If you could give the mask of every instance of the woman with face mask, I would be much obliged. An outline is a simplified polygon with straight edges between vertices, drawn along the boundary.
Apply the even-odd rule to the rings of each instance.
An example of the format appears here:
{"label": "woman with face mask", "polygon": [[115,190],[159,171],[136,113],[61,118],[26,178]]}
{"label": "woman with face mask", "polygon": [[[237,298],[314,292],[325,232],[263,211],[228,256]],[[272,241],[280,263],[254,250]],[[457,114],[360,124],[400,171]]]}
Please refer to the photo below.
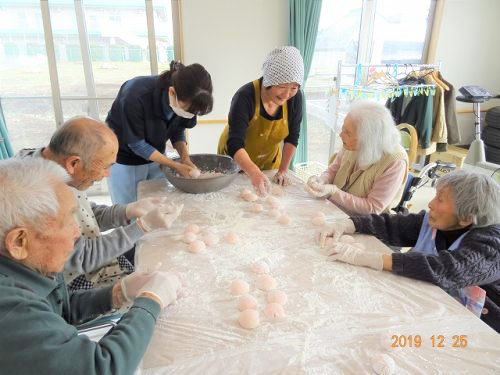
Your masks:
{"label": "woman with face mask", "polygon": [[[196,115],[204,115],[211,112],[213,104],[211,76],[200,64],[185,65],[172,60],[169,70],[157,76],[144,76],[133,78],[123,84],[108,114],[106,121],[116,134],[119,141],[119,150],[117,156],[117,163],[112,166],[108,182],[113,203],[126,204],[137,200],[136,186],[139,181],[164,177],[159,167],[163,164],[175,170],[182,176],[188,176],[196,167],[189,158],[184,129],[195,127],[196,123]],[[169,139],[180,156],[180,162],[173,161],[164,155],[166,143]]]}
{"label": "woman with face mask", "polygon": [[290,46],[275,48],[267,57],[262,67],[263,73],[262,77],[241,87],[233,97],[228,118],[228,123],[219,140],[218,153],[230,155],[250,178],[253,185],[259,194],[264,195],[270,191],[270,182],[262,170],[278,169],[272,181],[284,186],[289,183],[287,172],[298,142],[302,117],[302,94],[298,91],[304,79],[304,68],[302,56],[297,48]]}

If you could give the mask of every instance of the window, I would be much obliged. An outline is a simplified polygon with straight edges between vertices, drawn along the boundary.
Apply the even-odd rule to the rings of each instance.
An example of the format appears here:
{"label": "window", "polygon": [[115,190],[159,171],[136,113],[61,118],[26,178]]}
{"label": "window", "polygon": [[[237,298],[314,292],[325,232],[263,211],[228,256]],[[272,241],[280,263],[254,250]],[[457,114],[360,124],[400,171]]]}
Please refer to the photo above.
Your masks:
{"label": "window", "polygon": [[[405,63],[421,63],[430,23],[429,15],[433,4],[431,0],[323,0],[317,38],[309,75],[305,88],[307,99],[308,141],[308,161],[318,162],[326,166],[331,151],[336,152],[342,146],[337,136],[339,132],[333,129],[333,105],[330,94],[335,85],[338,62],[340,60],[347,64],[366,63],[374,64]],[[335,144],[335,150],[330,150],[330,144]],[[342,120],[337,124],[342,126]]]}
{"label": "window", "polygon": [[[151,12],[156,40],[156,59],[159,71],[167,69],[169,63],[174,57],[174,32],[170,0],[83,0],[79,1],[67,0],[48,1],[26,0],[19,2],[0,0],[2,10],[0,14],[0,99],[10,137],[15,152],[22,148],[46,145],[57,124],[75,115],[90,115],[104,120],[114,98],[123,82],[136,76],[152,74],[151,55],[149,48],[149,35],[146,12]],[[47,52],[45,34],[48,30],[52,31],[55,62]],[[57,71],[58,82],[55,92],[51,86],[50,65]],[[43,21],[47,11],[50,16],[50,29],[45,29]],[[85,28],[78,28],[79,20]]]}

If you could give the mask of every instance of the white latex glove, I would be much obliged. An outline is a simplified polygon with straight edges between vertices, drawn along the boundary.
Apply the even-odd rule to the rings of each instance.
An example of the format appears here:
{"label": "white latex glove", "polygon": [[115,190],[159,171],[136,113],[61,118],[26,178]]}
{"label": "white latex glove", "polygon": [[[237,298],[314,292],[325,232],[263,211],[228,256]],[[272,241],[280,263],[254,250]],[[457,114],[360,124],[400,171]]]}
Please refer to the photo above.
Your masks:
{"label": "white latex glove", "polygon": [[355,227],[353,221],[350,219],[339,219],[336,220],[324,229],[320,230],[319,235],[318,241],[320,246],[323,247],[325,244],[328,237],[333,237],[333,242],[337,242],[343,234],[351,234],[355,233]]}
{"label": "white latex glove", "polygon": [[[179,205],[172,204],[168,204],[156,208],[138,219],[142,227],[146,232],[150,232],[154,230],[161,229],[167,229],[171,227],[173,223],[181,213],[184,206],[183,204]],[[172,205],[174,206],[172,211]]]}
{"label": "white latex glove", "polygon": [[275,183],[282,186],[286,186],[290,185],[290,179],[287,172],[286,171],[284,172],[279,171],[273,176],[272,181]]}
{"label": "white latex glove", "polygon": [[128,219],[137,218],[142,216],[161,205],[169,203],[167,197],[152,197],[148,198],[141,199],[135,202],[129,203],[126,207],[126,215]]}
{"label": "white latex glove", "polygon": [[162,263],[158,262],[153,268],[146,271],[137,271],[130,274],[120,280],[121,290],[123,296],[126,301],[130,302],[136,298],[140,289],[151,279],[157,270],[161,267]]}
{"label": "white latex glove", "polygon": [[383,259],[382,254],[377,253],[364,250],[352,245],[343,243],[334,243],[331,248],[331,253],[329,259],[343,262],[358,266],[370,267],[371,268],[379,271],[383,270]]}
{"label": "white latex glove", "polygon": [[165,308],[172,303],[175,302],[180,292],[181,284],[178,277],[174,274],[169,272],[164,272],[156,271],[153,275],[142,287],[138,292],[138,296],[141,296],[142,293],[147,293],[155,296],[160,301],[161,309]]}
{"label": "white latex glove", "polygon": [[271,193],[271,184],[268,178],[263,172],[259,170],[259,171],[250,176],[252,184],[253,185],[256,192],[259,196],[264,197]]}
{"label": "white latex glove", "polygon": [[308,178],[307,185],[311,187],[316,184],[327,184],[329,183],[328,176],[326,175],[314,175]]}
{"label": "white latex glove", "polygon": [[338,189],[337,185],[329,184],[315,183],[311,183],[311,185],[306,185],[307,190],[310,195],[316,198],[326,198],[330,197],[330,195],[334,194]]}

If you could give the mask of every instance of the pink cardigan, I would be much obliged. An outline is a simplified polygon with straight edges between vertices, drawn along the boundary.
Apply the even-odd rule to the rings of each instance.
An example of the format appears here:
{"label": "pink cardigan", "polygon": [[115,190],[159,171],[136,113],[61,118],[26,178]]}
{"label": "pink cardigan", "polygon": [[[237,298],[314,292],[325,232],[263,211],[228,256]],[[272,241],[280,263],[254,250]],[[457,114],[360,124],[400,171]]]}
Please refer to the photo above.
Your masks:
{"label": "pink cardigan", "polygon": [[[339,190],[330,196],[331,201],[349,214],[379,214],[391,203],[401,186],[402,181],[406,171],[407,166],[404,160],[396,160],[390,164],[382,174],[376,178],[371,191],[366,198],[358,197],[346,192]],[[334,161],[322,175],[328,178],[328,183],[332,184],[336,174],[342,162],[343,148],[338,154]]]}

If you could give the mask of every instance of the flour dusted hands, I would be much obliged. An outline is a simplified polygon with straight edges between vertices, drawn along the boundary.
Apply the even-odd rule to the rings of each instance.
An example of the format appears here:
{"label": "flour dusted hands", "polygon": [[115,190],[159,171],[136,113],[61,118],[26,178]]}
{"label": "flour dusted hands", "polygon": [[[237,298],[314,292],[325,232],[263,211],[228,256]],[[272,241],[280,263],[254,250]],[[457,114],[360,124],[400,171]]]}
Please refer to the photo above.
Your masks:
{"label": "flour dusted hands", "polygon": [[341,243],[334,243],[331,248],[331,253],[329,259],[343,262],[358,266],[370,267],[370,268],[381,271],[383,268],[383,258],[381,254],[361,249],[355,246],[349,244]]}
{"label": "flour dusted hands", "polygon": [[286,186],[290,185],[290,177],[289,177],[287,172],[285,171],[283,172],[279,171],[273,176],[272,181],[275,183],[282,186]]}
{"label": "flour dusted hands", "polygon": [[138,294],[140,289],[153,277],[156,271],[160,268],[162,263],[158,262],[152,269],[145,271],[137,271],[130,274],[120,280],[121,290],[123,296],[126,301],[130,302],[136,298]]}
{"label": "flour dusted hands", "polygon": [[[169,204],[167,197],[151,197],[142,199],[135,202],[129,203],[126,207],[126,215],[128,219],[138,218],[142,216],[161,205]],[[172,211],[174,207],[170,204]]]}
{"label": "flour dusted hands", "polygon": [[138,296],[148,297],[148,295],[152,295],[159,302],[162,309],[176,301],[181,289],[181,283],[177,275],[169,272],[164,272],[156,271],[153,275],[142,287],[138,292]]}
{"label": "flour dusted hands", "polygon": [[330,184],[313,183],[310,185],[306,185],[306,188],[308,192],[312,197],[317,198],[328,198],[338,190],[338,188],[336,185]]}
{"label": "flour dusted hands", "polygon": [[250,175],[250,178],[253,186],[259,196],[267,196],[271,191],[271,184],[268,178],[262,171],[258,170]]}
{"label": "flour dusted hands", "polygon": [[323,229],[319,232],[318,241],[319,245],[322,247],[326,244],[327,238],[332,237],[333,242],[337,242],[343,234],[351,234],[355,233],[355,227],[353,221],[350,219],[338,219]]}
{"label": "flour dusted hands", "polygon": [[323,174],[324,175],[314,175],[310,177],[309,178],[307,182],[307,186],[312,187],[315,185],[317,185],[322,184],[322,185],[330,183],[327,175]]}
{"label": "flour dusted hands", "polygon": [[184,204],[176,205],[172,203],[171,204],[163,205],[154,209],[138,219],[142,227],[146,232],[150,232],[154,230],[161,229],[167,229],[171,227],[173,223],[178,217],[182,211]]}

